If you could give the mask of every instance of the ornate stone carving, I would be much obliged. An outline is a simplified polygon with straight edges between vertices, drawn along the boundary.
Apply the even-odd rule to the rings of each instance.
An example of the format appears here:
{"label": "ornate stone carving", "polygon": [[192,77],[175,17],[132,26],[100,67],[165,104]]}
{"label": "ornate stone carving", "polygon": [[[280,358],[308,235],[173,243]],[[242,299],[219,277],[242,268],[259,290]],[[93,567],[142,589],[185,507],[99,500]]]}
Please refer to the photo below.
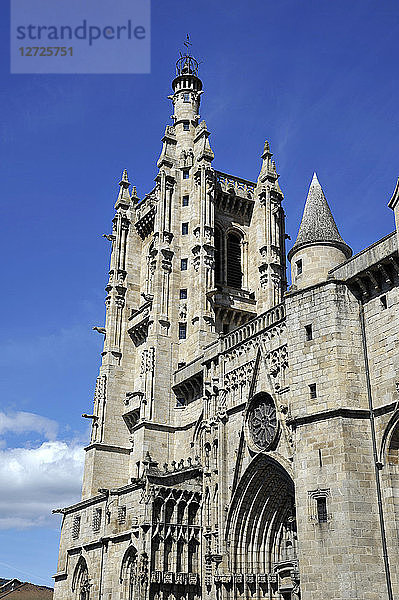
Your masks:
{"label": "ornate stone carving", "polygon": [[146,373],[147,372],[152,372],[155,366],[155,349],[156,348],[152,347],[151,348],[144,350],[142,354],[141,367],[140,374],[142,375]]}
{"label": "ornate stone carving", "polygon": [[227,392],[237,389],[241,386],[247,386],[250,382],[252,375],[255,362],[255,359],[253,359],[225,374],[224,381],[225,388]]}
{"label": "ornate stone carving", "polygon": [[266,361],[268,365],[269,375],[273,378],[274,387],[276,391],[284,387],[285,381],[285,372],[288,366],[288,356],[287,347],[288,346],[284,345],[270,352],[266,356]]}

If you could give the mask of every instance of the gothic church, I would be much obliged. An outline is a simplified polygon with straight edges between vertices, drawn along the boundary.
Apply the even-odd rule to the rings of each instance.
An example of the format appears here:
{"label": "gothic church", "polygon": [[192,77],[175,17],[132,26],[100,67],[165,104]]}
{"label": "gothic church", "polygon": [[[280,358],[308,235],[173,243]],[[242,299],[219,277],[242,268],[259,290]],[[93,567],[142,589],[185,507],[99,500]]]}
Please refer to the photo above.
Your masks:
{"label": "gothic church", "polygon": [[259,176],[255,183],[214,169],[208,128],[199,115],[202,86],[196,61],[188,52],[178,60],[172,86],[173,124],[165,129],[154,188],[141,200],[123,171],[111,234],[105,236],[111,244],[111,262],[107,286],[105,327],[95,327],[104,337],[102,363],[95,390],[94,405],[85,416],[92,422],[91,438],[86,450],[82,498],[77,504],[57,510],[63,515],[58,569],[55,575],[55,600],[347,600],[392,600],[399,597],[399,184],[388,205],[395,213],[397,230],[355,255],[341,237],[316,174],[312,178],[297,239],[288,253],[293,284],[287,289],[283,196],[268,141],[264,146]]}

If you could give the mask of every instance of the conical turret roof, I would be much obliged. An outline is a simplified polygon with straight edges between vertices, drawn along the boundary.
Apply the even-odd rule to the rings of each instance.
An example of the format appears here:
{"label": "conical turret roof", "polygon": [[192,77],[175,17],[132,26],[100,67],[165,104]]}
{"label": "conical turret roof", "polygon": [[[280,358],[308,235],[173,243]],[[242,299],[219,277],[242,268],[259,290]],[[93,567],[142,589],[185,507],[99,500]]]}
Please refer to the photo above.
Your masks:
{"label": "conical turret roof", "polygon": [[352,254],[352,250],[344,241],[339,232],[321,186],[318,180],[316,173],[314,173],[310,186],[296,242],[289,252],[288,258],[290,259],[296,250],[306,245],[319,243],[335,245],[341,249],[348,259]]}

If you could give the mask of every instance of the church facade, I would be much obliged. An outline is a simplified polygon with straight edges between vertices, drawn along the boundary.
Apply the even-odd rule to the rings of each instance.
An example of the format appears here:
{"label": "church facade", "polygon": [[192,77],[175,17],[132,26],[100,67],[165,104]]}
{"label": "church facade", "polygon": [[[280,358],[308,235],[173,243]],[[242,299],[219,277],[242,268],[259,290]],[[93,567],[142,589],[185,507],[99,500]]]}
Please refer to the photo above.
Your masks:
{"label": "church facade", "polygon": [[140,201],[124,170],[116,203],[112,232],[106,236],[111,245],[111,264],[106,289],[106,326],[94,328],[105,338],[92,411],[84,416],[92,421],[91,437],[86,452],[81,502],[59,510],[63,516],[58,567],[55,577],[55,600],[281,600],[391,600],[399,597],[398,558],[399,526],[399,186],[388,203],[396,217],[397,230],[355,255],[340,235],[316,174],[312,179],[298,236],[288,254],[293,284],[287,288],[283,197],[269,144],[265,142],[259,176],[256,183],[215,170],[207,126],[198,116],[202,90],[196,60],[188,54],[178,60],[172,85],[173,125],[166,127],[154,188]]}

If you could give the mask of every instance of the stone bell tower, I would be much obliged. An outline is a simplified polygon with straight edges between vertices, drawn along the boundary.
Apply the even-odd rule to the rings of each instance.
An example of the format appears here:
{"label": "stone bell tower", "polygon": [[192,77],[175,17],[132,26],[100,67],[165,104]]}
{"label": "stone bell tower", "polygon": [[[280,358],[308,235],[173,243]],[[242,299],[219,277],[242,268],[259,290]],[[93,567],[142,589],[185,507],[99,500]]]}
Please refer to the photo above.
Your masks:
{"label": "stone bell tower", "polygon": [[[209,133],[204,121],[200,122],[199,110],[202,90],[197,61],[187,53],[176,62],[176,75],[172,83],[173,125],[166,127],[154,188],[142,200],[138,199],[134,186],[131,194],[127,171],[123,172],[116,208],[112,234],[106,236],[112,243],[110,272],[107,287],[105,328],[98,328],[105,336],[102,365],[97,383],[93,415],[85,415],[93,420],[92,440],[87,449],[83,496],[88,497],[99,489],[126,483],[128,476],[138,476],[147,452],[160,461],[173,459],[169,433],[160,424],[173,424],[175,405],[183,400],[171,388],[173,373],[180,365],[187,363],[206,345],[215,340],[215,314],[207,294],[214,288],[214,207],[215,173],[211,166],[214,156],[209,143]],[[190,401],[202,391],[194,386],[190,392]]]}
{"label": "stone bell tower", "polygon": [[261,169],[256,183],[216,171],[212,166],[214,155],[209,142],[209,132],[199,113],[203,84],[198,75],[198,63],[191,53],[187,52],[178,59],[172,85],[173,125],[166,125],[154,188],[140,201],[125,169],[120,182],[112,233],[106,237],[112,244],[109,278],[107,287],[105,328],[99,328],[105,335],[102,363],[96,389],[93,415],[85,415],[93,421],[92,440],[87,449],[83,496],[88,497],[99,488],[124,484],[129,477],[140,476],[147,452],[158,462],[173,459],[173,432],[164,428],[174,425],[176,405],[185,405],[201,397],[203,384],[195,380],[183,388],[173,384],[175,371],[197,358],[206,346],[217,340],[220,333],[226,333],[281,302],[286,286],[284,211],[276,167],[268,141],[264,146]]}

